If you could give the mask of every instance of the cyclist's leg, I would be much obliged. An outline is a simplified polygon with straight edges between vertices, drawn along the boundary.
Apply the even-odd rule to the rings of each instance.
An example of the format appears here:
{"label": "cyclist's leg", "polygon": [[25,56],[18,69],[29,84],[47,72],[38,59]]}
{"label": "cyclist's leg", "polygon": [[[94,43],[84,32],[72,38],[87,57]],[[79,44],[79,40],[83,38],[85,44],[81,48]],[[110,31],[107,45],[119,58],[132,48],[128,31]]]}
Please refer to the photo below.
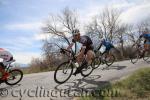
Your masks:
{"label": "cyclist's leg", "polygon": [[0,63],[0,72],[2,73],[2,77],[1,78],[4,76],[5,72],[5,67],[3,63],[1,61]]}
{"label": "cyclist's leg", "polygon": [[96,54],[92,51],[94,50],[88,50],[86,54],[86,60],[88,63],[89,66],[91,64],[93,59],[94,59],[95,55]]}
{"label": "cyclist's leg", "polygon": [[[77,55],[79,56],[77,56],[76,60],[79,65],[81,65],[84,58],[84,54],[82,55],[81,56],[80,51]],[[79,54],[80,55],[78,55],[78,54]]]}
{"label": "cyclist's leg", "polygon": [[76,60],[79,65],[79,66],[73,74],[74,75],[75,75],[81,72],[83,64],[84,56],[85,55],[81,53],[81,49],[80,52],[76,55],[78,55],[76,59]]}
{"label": "cyclist's leg", "polygon": [[111,50],[115,47],[111,46],[107,48],[106,49],[106,50],[103,55],[103,57],[106,57],[103,59],[107,60],[111,59],[109,58],[113,56],[111,56]]}
{"label": "cyclist's leg", "polygon": [[149,48],[149,42],[150,41],[146,40],[144,42],[144,47],[141,52],[140,57],[141,59],[143,57],[145,53]]}
{"label": "cyclist's leg", "polygon": [[94,56],[94,51],[93,53],[92,48],[86,48],[83,55],[79,55],[79,57],[77,57],[77,62],[80,63],[81,63],[79,67],[77,69],[74,74],[75,75],[79,73],[80,73],[80,71],[84,68],[88,66],[89,63],[90,65]]}
{"label": "cyclist's leg", "polygon": [[9,72],[7,72],[5,71],[6,67],[9,62],[10,61],[11,61],[11,59],[9,60],[5,61],[7,60],[3,60],[3,63],[1,63],[2,65],[1,69],[2,67],[1,71],[3,75],[1,79],[2,80],[8,79],[6,78],[9,76]]}

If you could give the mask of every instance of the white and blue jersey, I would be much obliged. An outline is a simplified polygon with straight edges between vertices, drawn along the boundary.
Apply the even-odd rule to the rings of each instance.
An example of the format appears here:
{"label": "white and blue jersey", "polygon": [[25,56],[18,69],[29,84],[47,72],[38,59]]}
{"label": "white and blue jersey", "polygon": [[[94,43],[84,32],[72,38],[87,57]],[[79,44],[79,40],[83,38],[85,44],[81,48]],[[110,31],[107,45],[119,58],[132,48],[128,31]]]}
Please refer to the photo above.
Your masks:
{"label": "white and blue jersey", "polygon": [[143,34],[139,37],[142,37],[149,40],[150,42],[150,34]]}
{"label": "white and blue jersey", "polygon": [[101,41],[102,42],[100,43],[106,47],[106,51],[108,51],[112,48],[114,48],[113,44],[111,42],[107,41],[105,39]]}
{"label": "white and blue jersey", "polygon": [[145,38],[147,40],[149,40],[144,43],[146,44],[150,44],[150,34],[143,34],[139,37],[142,38],[142,37]]}

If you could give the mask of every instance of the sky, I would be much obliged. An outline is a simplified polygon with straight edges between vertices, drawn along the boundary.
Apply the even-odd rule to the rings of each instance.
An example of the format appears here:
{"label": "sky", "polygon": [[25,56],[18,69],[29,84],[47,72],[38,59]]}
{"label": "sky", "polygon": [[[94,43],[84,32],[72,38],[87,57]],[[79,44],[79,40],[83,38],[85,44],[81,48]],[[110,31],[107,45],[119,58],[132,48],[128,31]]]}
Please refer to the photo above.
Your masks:
{"label": "sky", "polygon": [[15,59],[16,59],[16,62],[24,64],[30,63],[31,59],[33,58],[40,57],[42,53],[42,40],[45,36],[39,33],[42,33],[41,28],[44,24],[44,23],[48,18],[49,15],[53,14],[57,14],[61,12],[65,7],[69,7],[71,9],[76,9],[80,16],[80,20],[83,24],[90,21],[93,17],[104,9],[104,8],[109,7],[113,8],[120,9],[123,11],[120,17],[123,23],[127,23],[131,24],[134,23],[138,23],[142,20],[146,19],[150,14],[150,0],[0,0],[0,48],[4,48],[8,50],[13,54]]}

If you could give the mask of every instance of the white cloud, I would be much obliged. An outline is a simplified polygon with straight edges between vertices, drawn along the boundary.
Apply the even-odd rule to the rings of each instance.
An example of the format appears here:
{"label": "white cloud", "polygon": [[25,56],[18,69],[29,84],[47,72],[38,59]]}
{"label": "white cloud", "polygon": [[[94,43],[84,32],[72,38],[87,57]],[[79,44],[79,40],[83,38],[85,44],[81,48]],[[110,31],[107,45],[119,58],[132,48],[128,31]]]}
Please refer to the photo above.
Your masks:
{"label": "white cloud", "polygon": [[138,23],[143,20],[150,16],[150,10],[149,12],[150,6],[150,1],[148,0],[136,0],[128,2],[127,0],[113,0],[105,4],[97,3],[98,2],[93,2],[83,9],[79,10],[79,14],[81,15],[80,20],[81,24],[85,24],[90,22],[93,18],[96,15],[101,13],[106,7],[113,8],[117,9],[122,11],[122,13],[120,17],[120,19],[121,19],[123,23],[135,24]]}
{"label": "white cloud", "polygon": [[21,37],[11,38],[9,36],[8,40],[7,38],[5,39],[1,39],[0,41],[3,45],[4,43],[6,48],[7,47],[13,49],[14,48],[16,50],[20,50],[26,48],[32,47],[34,42],[36,42],[36,41],[33,36],[28,37],[26,36],[27,37],[23,36],[19,36]]}
{"label": "white cloud", "polygon": [[9,30],[39,30],[42,26],[43,24],[40,22],[30,22],[26,23],[14,23],[5,25],[4,28],[5,28]]}
{"label": "white cloud", "polygon": [[81,14],[80,20],[81,24],[85,24],[91,21],[93,18],[94,17],[97,15],[101,14],[103,10],[107,7],[110,8],[114,8],[120,10],[127,9],[135,5],[135,3],[131,2],[130,3],[125,0],[113,0],[108,3],[106,4],[103,4],[95,2],[90,3],[88,6],[83,9],[80,9],[79,12],[80,16]]}
{"label": "white cloud", "polygon": [[123,21],[124,23],[135,24],[140,22],[148,17],[150,17],[150,9],[149,11],[150,7],[150,2],[148,3],[137,4],[136,6],[133,6],[128,9],[124,12],[122,14],[120,17]]}
{"label": "white cloud", "polygon": [[31,62],[30,61],[33,59],[31,58],[40,58],[40,53],[30,52],[13,52],[14,58],[16,61],[16,63],[26,64]]}
{"label": "white cloud", "polygon": [[47,39],[51,37],[50,34],[38,33],[40,34],[35,34],[34,37],[36,40],[42,40]]}
{"label": "white cloud", "polygon": [[121,3],[116,3],[110,4],[111,7],[117,9],[124,9],[125,8],[126,9],[130,7],[136,5],[133,3],[123,2]]}
{"label": "white cloud", "polygon": [[[33,57],[40,57],[40,51],[41,45],[38,40],[37,41],[34,37],[34,34],[33,36],[27,37],[22,36],[22,37],[11,38],[9,36],[8,40],[6,39],[3,40],[2,38],[0,41],[0,43],[5,44],[0,46],[11,52],[14,56],[14,59],[15,57],[17,63],[19,63],[26,64],[30,62]],[[35,52],[33,51],[36,50]]]}

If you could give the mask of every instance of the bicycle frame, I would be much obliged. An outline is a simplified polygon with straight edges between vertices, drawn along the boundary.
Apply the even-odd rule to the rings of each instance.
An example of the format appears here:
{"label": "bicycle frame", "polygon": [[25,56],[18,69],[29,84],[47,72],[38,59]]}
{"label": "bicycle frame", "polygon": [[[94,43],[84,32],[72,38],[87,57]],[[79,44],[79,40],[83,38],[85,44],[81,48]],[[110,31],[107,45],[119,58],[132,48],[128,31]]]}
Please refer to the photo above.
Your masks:
{"label": "bicycle frame", "polygon": [[6,72],[9,72],[10,68],[11,66],[12,68],[11,64],[8,64],[6,68],[5,69]]}
{"label": "bicycle frame", "polygon": [[12,64],[11,63],[15,62],[15,60],[11,60],[13,61],[10,61],[7,65],[5,69],[6,72],[9,72],[10,68],[14,67],[10,65]]}

